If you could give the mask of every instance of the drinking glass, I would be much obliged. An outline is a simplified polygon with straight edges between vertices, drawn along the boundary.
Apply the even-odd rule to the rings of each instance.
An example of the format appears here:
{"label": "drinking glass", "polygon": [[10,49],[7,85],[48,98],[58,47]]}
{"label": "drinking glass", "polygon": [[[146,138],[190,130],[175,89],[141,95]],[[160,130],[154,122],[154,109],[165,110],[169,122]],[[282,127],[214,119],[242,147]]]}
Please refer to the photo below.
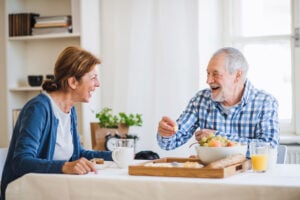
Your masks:
{"label": "drinking glass", "polygon": [[260,172],[258,173],[266,172],[266,171],[268,167],[269,145],[270,147],[269,143],[258,141],[252,141],[250,144],[250,153],[252,165],[252,170],[255,172]]}

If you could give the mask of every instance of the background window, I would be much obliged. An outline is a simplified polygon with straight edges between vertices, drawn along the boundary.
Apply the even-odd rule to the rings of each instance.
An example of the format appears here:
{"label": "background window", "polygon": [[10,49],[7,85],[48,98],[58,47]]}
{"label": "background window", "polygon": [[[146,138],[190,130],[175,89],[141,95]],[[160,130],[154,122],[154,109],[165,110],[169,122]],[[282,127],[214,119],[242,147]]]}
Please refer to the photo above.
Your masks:
{"label": "background window", "polygon": [[248,60],[250,67],[248,77],[255,87],[265,90],[275,96],[279,102],[279,115],[281,126],[287,127],[292,131],[293,117],[293,106],[292,67],[292,46],[291,39],[292,21],[291,2],[287,0],[231,0],[232,7],[228,8],[227,16],[229,27],[227,42],[231,45],[241,50]]}

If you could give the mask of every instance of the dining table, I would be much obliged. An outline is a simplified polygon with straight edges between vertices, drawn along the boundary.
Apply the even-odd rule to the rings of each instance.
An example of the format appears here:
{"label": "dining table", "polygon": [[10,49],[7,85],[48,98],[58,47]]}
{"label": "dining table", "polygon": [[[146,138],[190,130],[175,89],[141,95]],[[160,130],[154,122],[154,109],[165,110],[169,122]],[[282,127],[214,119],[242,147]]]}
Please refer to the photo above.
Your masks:
{"label": "dining table", "polygon": [[[182,177],[149,176],[139,175],[130,175],[127,168],[122,169],[117,167],[115,163],[111,161],[105,161],[103,165],[97,167],[97,173],[90,173],[83,175],[53,174],[29,173],[17,179],[9,184],[6,191],[6,199],[9,200],[97,200],[101,199],[108,200],[178,200],[180,199],[191,200],[197,199],[210,200],[216,199],[221,200],[300,200],[300,164],[276,164],[273,168],[263,173],[253,172],[251,169],[225,178],[204,178]],[[143,160],[135,160],[135,164],[140,164]]]}

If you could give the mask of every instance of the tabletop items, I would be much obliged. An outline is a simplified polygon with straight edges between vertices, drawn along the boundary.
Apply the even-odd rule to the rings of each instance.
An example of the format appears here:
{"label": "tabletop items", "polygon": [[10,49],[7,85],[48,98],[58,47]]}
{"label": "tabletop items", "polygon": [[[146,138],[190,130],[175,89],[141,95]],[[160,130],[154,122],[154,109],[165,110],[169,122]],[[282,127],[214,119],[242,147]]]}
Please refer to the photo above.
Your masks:
{"label": "tabletop items", "polygon": [[182,177],[205,178],[223,178],[227,177],[249,170],[251,166],[250,160],[244,159],[241,163],[240,161],[234,162],[230,165],[222,168],[213,168],[209,166],[204,166],[199,159],[195,158],[174,158],[169,157],[163,158],[151,161],[147,161],[136,165],[130,165],[128,168],[128,175],[147,176],[155,176],[178,177]]}
{"label": "tabletop items", "polygon": [[249,146],[250,150],[250,154],[252,165],[252,170],[255,172],[260,172],[258,173],[265,172],[268,170],[272,170],[274,167],[276,163],[277,159],[277,147],[278,146],[274,147],[268,143],[259,141],[252,141]]}

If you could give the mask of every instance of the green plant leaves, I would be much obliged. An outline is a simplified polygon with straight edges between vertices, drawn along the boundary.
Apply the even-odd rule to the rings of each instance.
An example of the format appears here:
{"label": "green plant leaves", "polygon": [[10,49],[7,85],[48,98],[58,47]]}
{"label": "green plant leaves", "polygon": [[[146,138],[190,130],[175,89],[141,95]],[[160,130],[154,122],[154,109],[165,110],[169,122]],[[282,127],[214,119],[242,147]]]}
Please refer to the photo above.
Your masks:
{"label": "green plant leaves", "polygon": [[127,114],[123,112],[121,112],[117,115],[114,115],[111,108],[105,107],[100,112],[96,113],[96,117],[99,121],[99,123],[100,127],[111,128],[116,128],[120,125],[118,124],[123,124],[129,127],[132,126],[142,126],[143,121],[142,119],[142,115],[140,114]]}

